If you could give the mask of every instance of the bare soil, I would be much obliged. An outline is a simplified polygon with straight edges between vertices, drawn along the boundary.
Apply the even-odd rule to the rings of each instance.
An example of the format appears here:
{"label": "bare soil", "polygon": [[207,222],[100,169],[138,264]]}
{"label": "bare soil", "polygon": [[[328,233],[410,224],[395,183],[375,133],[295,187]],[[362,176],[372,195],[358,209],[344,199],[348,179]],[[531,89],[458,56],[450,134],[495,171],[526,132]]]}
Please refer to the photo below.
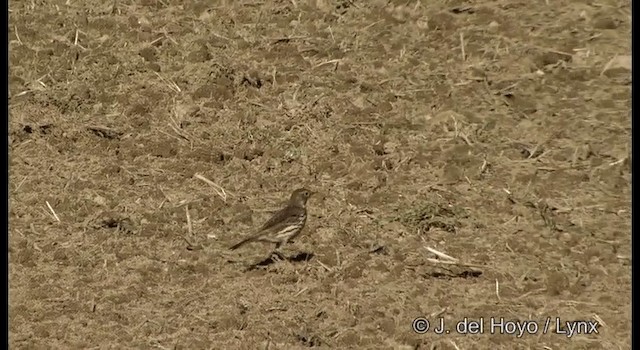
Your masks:
{"label": "bare soil", "polygon": [[[318,0],[260,1],[60,1],[10,1],[10,348],[15,349],[258,349],[346,348],[379,349],[629,349],[631,332],[630,221],[630,72],[624,65],[602,70],[613,57],[630,54],[630,1],[597,1],[340,1]],[[318,192],[309,202],[310,217],[304,233],[284,250],[285,260],[269,261],[270,246],[256,243],[232,252],[227,248],[254,230],[300,185]],[[490,317],[537,322],[539,332],[522,336],[489,333]],[[555,319],[598,322],[598,334],[560,335]],[[457,335],[454,323],[466,318],[486,321],[483,334]],[[412,331],[412,321],[419,316],[433,321],[426,335]],[[432,331],[441,316],[452,330],[441,336]],[[459,260],[450,265],[426,249],[432,248]]]}

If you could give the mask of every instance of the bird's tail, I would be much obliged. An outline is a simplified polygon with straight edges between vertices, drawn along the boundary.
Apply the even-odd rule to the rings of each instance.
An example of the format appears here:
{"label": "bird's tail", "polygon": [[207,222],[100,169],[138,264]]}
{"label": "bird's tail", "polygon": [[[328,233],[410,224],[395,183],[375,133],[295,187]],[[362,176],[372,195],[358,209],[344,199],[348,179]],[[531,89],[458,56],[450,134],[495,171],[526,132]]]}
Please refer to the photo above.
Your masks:
{"label": "bird's tail", "polygon": [[248,238],[247,238],[234,245],[229,248],[230,250],[234,250],[249,242],[253,241],[254,238],[252,237]]}

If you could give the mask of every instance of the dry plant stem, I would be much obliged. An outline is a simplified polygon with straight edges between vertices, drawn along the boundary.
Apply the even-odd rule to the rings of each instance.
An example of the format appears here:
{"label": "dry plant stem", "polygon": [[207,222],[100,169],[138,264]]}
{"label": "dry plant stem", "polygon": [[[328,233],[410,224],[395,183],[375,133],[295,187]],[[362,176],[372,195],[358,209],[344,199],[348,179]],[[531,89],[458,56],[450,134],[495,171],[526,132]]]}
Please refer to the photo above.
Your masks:
{"label": "dry plant stem", "polygon": [[56,221],[60,222],[61,221],[56,213],[52,207],[49,203],[50,202],[46,201],[46,204],[48,208],[52,214]]}
{"label": "dry plant stem", "polygon": [[464,40],[464,35],[461,31],[459,34],[460,39],[461,55],[462,61],[466,61],[465,45]]}
{"label": "dry plant stem", "polygon": [[458,259],[452,257],[436,250],[430,247],[426,247],[427,250],[432,253],[444,259],[452,261],[458,261]]}
{"label": "dry plant stem", "polygon": [[178,93],[181,93],[182,91],[178,85],[176,83],[165,78],[160,74],[154,71],[154,75],[155,74],[172,90],[173,90]]}
{"label": "dry plant stem", "polygon": [[438,264],[450,265],[454,265],[479,269],[485,268],[487,266],[483,266],[474,264],[470,264],[461,262],[457,259],[446,254],[438,251],[430,247],[425,247],[428,251],[445,260],[435,259],[431,258],[427,258],[427,261]]}
{"label": "dry plant stem", "polygon": [[195,174],[194,177],[212,186],[217,195],[220,196],[226,203],[227,197],[227,193],[224,188],[223,188],[212,181],[199,174]]}
{"label": "dry plant stem", "polygon": [[308,290],[308,287],[305,287],[303,288],[298,292],[293,296],[296,297],[297,297],[303,293],[307,290]]}
{"label": "dry plant stem", "polygon": [[317,262],[318,262],[320,266],[324,268],[326,271],[330,272],[333,270],[325,264],[318,260]]}
{"label": "dry plant stem", "polygon": [[190,236],[193,234],[192,223],[190,216],[188,205],[186,205],[185,208],[187,223],[188,232]]}
{"label": "dry plant stem", "polygon": [[598,314],[594,314],[593,317],[599,324],[606,327],[607,325]]}

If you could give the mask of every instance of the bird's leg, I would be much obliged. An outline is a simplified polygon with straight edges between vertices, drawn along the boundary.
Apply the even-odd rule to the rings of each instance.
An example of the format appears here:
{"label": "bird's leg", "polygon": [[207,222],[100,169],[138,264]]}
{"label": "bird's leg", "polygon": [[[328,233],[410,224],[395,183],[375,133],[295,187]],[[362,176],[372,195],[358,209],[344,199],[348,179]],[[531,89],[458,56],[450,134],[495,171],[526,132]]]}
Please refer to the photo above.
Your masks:
{"label": "bird's leg", "polygon": [[275,251],[273,251],[270,256],[270,259],[275,262],[278,262],[284,260],[282,256],[279,252]]}
{"label": "bird's leg", "polygon": [[278,242],[275,249],[272,254],[272,260],[274,256],[275,257],[275,261],[282,261],[286,262],[288,266],[289,266],[295,270],[294,264],[292,262],[286,255],[282,253],[282,249],[281,249],[285,242]]}
{"label": "bird's leg", "polygon": [[271,257],[273,261],[277,262],[278,261],[286,260],[282,253],[280,251],[281,243],[279,242],[277,242],[274,250],[271,254]]}

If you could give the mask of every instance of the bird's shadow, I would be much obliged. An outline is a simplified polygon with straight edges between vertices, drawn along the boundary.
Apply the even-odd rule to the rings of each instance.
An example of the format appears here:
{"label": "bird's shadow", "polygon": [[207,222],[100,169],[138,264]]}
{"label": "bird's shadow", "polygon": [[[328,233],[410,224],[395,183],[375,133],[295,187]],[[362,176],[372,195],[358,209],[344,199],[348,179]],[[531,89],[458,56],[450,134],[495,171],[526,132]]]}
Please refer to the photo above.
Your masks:
{"label": "bird's shadow", "polygon": [[275,263],[279,261],[287,261],[291,263],[303,262],[311,260],[314,256],[314,254],[309,252],[301,252],[294,255],[286,256],[279,252],[271,252],[270,256],[258,262],[247,267],[246,271],[253,270],[262,267],[266,267]]}

